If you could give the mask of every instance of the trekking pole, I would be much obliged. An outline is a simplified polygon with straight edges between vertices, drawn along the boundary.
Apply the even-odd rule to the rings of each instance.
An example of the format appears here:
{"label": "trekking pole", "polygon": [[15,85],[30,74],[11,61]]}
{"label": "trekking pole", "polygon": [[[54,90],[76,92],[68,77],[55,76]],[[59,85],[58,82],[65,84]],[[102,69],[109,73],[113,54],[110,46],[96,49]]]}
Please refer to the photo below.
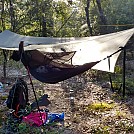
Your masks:
{"label": "trekking pole", "polygon": [[40,117],[42,121],[42,123],[44,123],[42,117],[39,106],[36,94],[34,88],[32,80],[30,74],[29,67],[27,65],[26,67],[30,81],[30,82],[32,86],[33,91],[37,105],[38,110],[40,114]]}
{"label": "trekking pole", "polygon": [[[38,110],[40,114],[40,118],[42,121],[42,123],[44,123],[42,117],[39,106],[38,102],[34,88],[32,80],[30,74],[29,68],[26,64],[25,68],[26,67],[30,81],[30,83],[31,83],[34,95],[37,105]],[[25,42],[21,41],[19,45],[19,49],[20,59],[21,60],[24,53],[24,49],[23,44]]]}

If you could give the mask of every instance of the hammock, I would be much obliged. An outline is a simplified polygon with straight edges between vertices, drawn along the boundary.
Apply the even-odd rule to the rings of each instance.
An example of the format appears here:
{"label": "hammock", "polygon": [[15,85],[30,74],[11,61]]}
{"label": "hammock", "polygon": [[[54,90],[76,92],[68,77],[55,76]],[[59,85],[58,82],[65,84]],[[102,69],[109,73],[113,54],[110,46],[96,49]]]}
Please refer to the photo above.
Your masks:
{"label": "hammock", "polygon": [[29,68],[31,75],[35,77],[38,80],[42,82],[53,84],[67,79],[77,75],[83,73],[88,70],[99,62],[98,60],[97,62],[93,62],[82,65],[72,68],[63,68],[52,66],[51,64],[37,67],[38,68]]}
{"label": "hammock", "polygon": [[[90,69],[95,65],[100,62],[101,61],[99,61],[88,63],[81,65],[77,66],[69,64],[64,63],[61,63],[61,61],[66,60],[69,58],[70,60],[70,57],[71,53],[59,53],[58,55],[50,54],[49,55],[49,56],[42,54],[40,51],[36,50],[31,50],[33,51],[29,51],[23,52],[21,59],[22,62],[26,68],[30,71],[31,75],[41,82],[53,84],[67,79],[74,76],[82,73]],[[20,60],[20,52],[18,51],[14,51],[11,57],[13,60],[18,61]],[[56,62],[56,59],[57,57],[60,62],[57,62]],[[52,58],[50,58],[50,55],[54,57]]]}
{"label": "hammock", "polygon": [[[28,69],[32,76],[33,76],[38,80],[42,82],[49,83],[53,84],[67,79],[74,76],[82,73],[92,68],[104,71],[114,72],[114,67],[116,63],[118,57],[121,51],[120,52],[120,47],[124,47],[134,32],[134,28],[130,29],[114,33],[98,36],[91,37],[75,38],[58,38],[40,37],[36,37],[24,36],[5,30],[4,32],[0,33],[0,48],[5,49],[14,50],[13,54],[11,58],[17,61],[21,59],[22,62],[27,69]],[[110,61],[110,65],[109,65],[107,60],[103,60],[101,59],[106,59],[107,56]],[[18,47],[20,47],[19,51],[16,51]]]}

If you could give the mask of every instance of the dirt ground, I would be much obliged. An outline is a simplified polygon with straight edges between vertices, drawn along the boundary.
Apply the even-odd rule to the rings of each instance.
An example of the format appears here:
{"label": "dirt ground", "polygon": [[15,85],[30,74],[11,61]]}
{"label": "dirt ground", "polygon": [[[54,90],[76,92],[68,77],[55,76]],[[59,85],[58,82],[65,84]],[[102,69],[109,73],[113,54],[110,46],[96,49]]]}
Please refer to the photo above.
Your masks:
{"label": "dirt ground", "polygon": [[[128,96],[124,99],[119,95],[115,92],[112,92],[110,88],[110,84],[107,82],[100,83],[95,81],[86,81],[84,77],[82,76],[77,76],[56,84],[45,84],[41,83],[33,78],[33,82],[36,93],[38,97],[42,96],[44,94],[48,94],[50,102],[52,103],[47,106],[49,110],[49,112],[56,113],[60,113],[64,112],[65,116],[64,121],[65,122],[59,123],[56,126],[52,128],[55,132],[55,134],[111,134],[133,134],[134,132],[134,97],[132,96]],[[35,101],[35,100],[31,86],[28,77],[24,77],[24,80],[26,80],[29,88],[29,98],[31,102]],[[5,115],[5,113],[4,109],[6,108],[6,112],[9,112],[4,104],[5,99],[1,99],[1,113],[3,110]],[[13,83],[12,82],[16,79],[12,79],[11,85],[7,86],[5,92],[9,93],[8,92],[11,87]],[[101,106],[94,108],[90,106],[93,104],[101,104]],[[2,91],[0,94],[2,95]]]}

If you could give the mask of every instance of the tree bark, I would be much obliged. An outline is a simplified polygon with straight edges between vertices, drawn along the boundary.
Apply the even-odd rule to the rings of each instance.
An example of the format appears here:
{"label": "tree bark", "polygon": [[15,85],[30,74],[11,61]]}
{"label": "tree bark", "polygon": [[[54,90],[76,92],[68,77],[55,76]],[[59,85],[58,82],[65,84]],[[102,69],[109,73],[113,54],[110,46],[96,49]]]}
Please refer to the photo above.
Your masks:
{"label": "tree bark", "polygon": [[42,35],[43,37],[47,37],[47,31],[46,24],[46,20],[44,16],[42,16]]}
{"label": "tree bark", "polygon": [[[46,12],[44,6],[42,6],[43,5],[45,5],[45,2],[42,2],[41,6],[41,25],[42,29],[42,35],[43,37],[47,37],[47,25],[46,16]],[[44,15],[43,16],[43,14],[44,14]]]}
{"label": "tree bark", "polygon": [[[7,59],[6,50],[3,50],[4,59],[3,62],[3,72],[4,82],[6,78],[6,71],[7,63]],[[3,32],[6,28],[5,27],[5,23],[3,15],[4,17],[4,2],[6,1],[2,0],[1,3],[1,9],[2,7],[1,12],[1,20],[2,26],[2,30]]]}
{"label": "tree bark", "polygon": [[86,15],[88,28],[89,28],[90,35],[92,36],[92,28],[90,22],[89,13],[89,9],[91,0],[87,0],[87,6],[85,8]]}
{"label": "tree bark", "polygon": [[12,31],[15,31],[16,26],[15,21],[15,15],[14,11],[13,4],[12,0],[9,0],[10,9],[10,13],[11,25]]}
{"label": "tree bark", "polygon": [[4,81],[6,80],[6,76],[7,76],[6,72],[7,66],[7,50],[3,50],[3,54],[4,58],[3,63],[3,69]]}
{"label": "tree bark", "polygon": [[[101,4],[101,0],[96,0],[97,5],[99,12],[101,23],[102,25],[106,25],[107,23],[107,21],[104,15]],[[102,34],[108,33],[107,28],[107,26],[104,26],[103,28],[102,26],[100,30]]]}
{"label": "tree bark", "polygon": [[2,31],[6,30],[5,29],[5,23],[3,15],[4,17],[4,0],[2,0],[1,3],[1,9],[2,7],[1,12],[1,19],[2,27]]}

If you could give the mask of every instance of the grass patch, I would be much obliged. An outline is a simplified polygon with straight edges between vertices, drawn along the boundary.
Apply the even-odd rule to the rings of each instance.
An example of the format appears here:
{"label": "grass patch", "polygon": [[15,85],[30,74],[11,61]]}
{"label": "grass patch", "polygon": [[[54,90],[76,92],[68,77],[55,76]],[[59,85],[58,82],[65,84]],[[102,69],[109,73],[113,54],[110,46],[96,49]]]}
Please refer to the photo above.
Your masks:
{"label": "grass patch", "polygon": [[101,111],[102,112],[107,111],[113,108],[114,106],[113,102],[112,104],[109,104],[105,102],[100,102],[102,103],[98,102],[100,103],[95,103],[88,105],[85,109],[85,111],[93,110],[94,111]]}

